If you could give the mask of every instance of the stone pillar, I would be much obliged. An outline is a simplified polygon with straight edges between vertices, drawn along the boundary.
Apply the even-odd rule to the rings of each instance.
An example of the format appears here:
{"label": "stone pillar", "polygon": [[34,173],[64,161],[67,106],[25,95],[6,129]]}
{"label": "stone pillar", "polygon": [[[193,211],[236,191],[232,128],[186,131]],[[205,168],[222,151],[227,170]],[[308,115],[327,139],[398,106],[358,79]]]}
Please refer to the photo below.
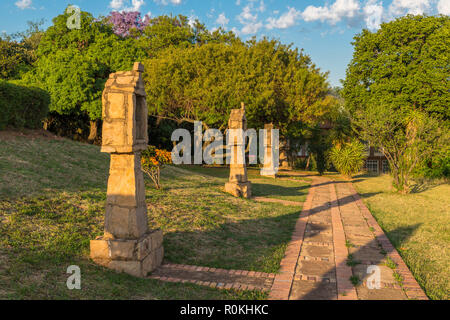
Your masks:
{"label": "stone pillar", "polygon": [[280,139],[280,169],[283,170],[292,170],[292,168],[289,162],[289,155],[290,149],[289,140],[285,139]]}
{"label": "stone pillar", "polygon": [[247,121],[245,115],[245,107],[242,102],[242,109],[232,109],[229,121],[229,132],[231,138],[229,142],[229,152],[231,153],[230,164],[230,175],[229,182],[225,184],[225,191],[237,197],[251,198],[251,182],[248,181],[247,176],[247,170],[245,160],[245,132],[247,129]]}
{"label": "stone pillar", "polygon": [[97,263],[109,268],[136,276],[143,277],[155,269],[163,262],[163,235],[161,230],[149,230],[148,225],[144,178],[141,168],[141,152],[147,148],[148,144],[147,118],[148,114],[144,84],[142,80],[143,65],[136,62],[132,71],[111,74],[103,92],[103,108],[102,152],[111,153],[110,169],[108,183],[104,232],[104,236],[91,241],[90,246],[92,259]]}
{"label": "stone pillar", "polygon": [[275,178],[276,176],[277,171],[275,169],[275,165],[272,144],[273,141],[272,136],[272,131],[274,128],[273,124],[266,124],[264,127],[265,132],[263,146],[264,144],[264,162],[263,167],[260,173],[262,176],[271,177]]}

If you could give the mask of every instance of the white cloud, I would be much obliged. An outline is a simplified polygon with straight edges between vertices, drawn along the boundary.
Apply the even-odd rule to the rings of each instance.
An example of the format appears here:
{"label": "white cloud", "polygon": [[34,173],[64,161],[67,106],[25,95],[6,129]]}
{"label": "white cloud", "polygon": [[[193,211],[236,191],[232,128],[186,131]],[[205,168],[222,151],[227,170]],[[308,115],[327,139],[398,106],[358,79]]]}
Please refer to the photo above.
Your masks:
{"label": "white cloud", "polygon": [[206,13],[207,18],[209,19],[213,19],[215,15],[215,9],[213,8],[212,7],[210,11]]}
{"label": "white cloud", "polygon": [[216,23],[220,25],[225,26],[229,23],[229,19],[226,17],[225,13],[221,13],[220,15],[219,13],[218,19],[217,17]]}
{"label": "white cloud", "polygon": [[266,6],[265,5],[264,0],[262,0],[260,1],[259,10],[260,12],[264,12],[266,10]]}
{"label": "white cloud", "polygon": [[450,1],[448,0],[440,0],[437,6],[438,12],[441,14],[446,15],[450,15]]}
{"label": "white cloud", "polygon": [[168,4],[179,5],[182,3],[182,0],[155,0],[153,1],[157,3],[157,4],[168,5]]}
{"label": "white cloud", "polygon": [[254,24],[247,24],[241,29],[242,34],[256,34],[263,26],[264,25],[260,22],[258,22]]}
{"label": "white cloud", "polygon": [[111,0],[109,7],[113,8],[111,9],[117,10],[123,7],[123,1],[125,0]]}
{"label": "white cloud", "polygon": [[412,14],[416,15],[426,13],[430,8],[430,0],[393,0],[390,6],[389,5],[389,10],[392,15],[397,15]]}
{"label": "white cloud", "polygon": [[384,10],[382,2],[378,2],[378,0],[369,0],[366,4],[363,10],[364,12],[364,19],[366,23],[368,29],[373,30],[377,30],[380,26],[382,22]]}
{"label": "white cloud", "polygon": [[143,0],[132,0],[132,4],[133,8],[132,6],[133,11],[140,11],[141,6],[145,5],[145,1]]}
{"label": "white cloud", "polygon": [[327,22],[333,25],[342,20],[347,19],[355,18],[358,14],[360,10],[360,6],[359,1],[355,0],[337,0],[330,6],[326,5],[322,7],[309,6],[303,11],[302,16],[305,21],[316,21]]}
{"label": "white cloud", "polygon": [[[144,0],[131,0],[131,7],[127,7],[125,3],[124,4],[125,0],[111,0],[109,6],[110,7],[114,10],[119,11],[140,11],[141,7],[146,4]],[[126,4],[129,4],[128,0]]]}
{"label": "white cloud", "polygon": [[249,6],[251,5],[247,5],[243,10],[238,17],[238,20],[242,23],[244,24],[245,23],[248,21],[256,21],[257,19],[257,14],[252,14],[252,8]]}
{"label": "white cloud", "polygon": [[267,19],[268,25],[267,23],[266,28],[270,30],[275,28],[282,29],[288,28],[295,25],[298,19],[301,15],[301,12],[296,10],[295,8],[290,8],[288,9],[290,10],[283,14],[277,19],[272,17]]}
{"label": "white cloud", "polygon": [[[327,23],[333,26],[340,22],[345,22],[348,26],[353,27],[360,26],[363,22],[369,30],[378,30],[382,22],[391,20],[396,17],[408,14],[431,14],[436,11],[441,14],[450,15],[450,0],[391,0],[389,5],[383,6],[383,0],[335,0],[322,6],[307,6],[301,13],[294,8],[291,8],[279,18],[271,17],[267,19],[268,23],[266,29],[283,28],[287,28],[295,24],[300,17],[307,22],[319,21]],[[254,2],[259,0],[248,0]],[[273,12],[275,16],[278,14]]]}
{"label": "white cloud", "polygon": [[194,11],[191,11],[191,13],[189,17],[188,18],[188,25],[192,28],[194,28],[197,20],[198,20],[198,16],[195,15]]}
{"label": "white cloud", "polygon": [[32,7],[32,0],[20,0],[16,2],[15,1],[15,5],[22,10],[27,9],[31,9]]}
{"label": "white cloud", "polygon": [[242,34],[254,34],[258,32],[263,26],[262,22],[258,21],[258,14],[255,12],[253,12],[254,8],[253,6],[253,2],[251,2],[246,6],[244,7],[241,13],[237,16],[237,20],[243,25],[243,27],[241,31]]}

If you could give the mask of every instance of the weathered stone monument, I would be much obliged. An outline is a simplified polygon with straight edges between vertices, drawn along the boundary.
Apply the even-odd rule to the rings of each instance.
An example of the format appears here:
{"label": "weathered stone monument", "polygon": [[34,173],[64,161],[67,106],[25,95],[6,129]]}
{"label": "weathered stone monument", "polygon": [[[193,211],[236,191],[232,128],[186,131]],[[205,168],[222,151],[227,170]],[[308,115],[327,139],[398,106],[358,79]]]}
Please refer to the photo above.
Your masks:
{"label": "weathered stone monument", "polygon": [[284,139],[280,139],[280,151],[279,155],[280,169],[283,170],[292,170],[292,166],[291,166],[289,161],[290,145],[289,140]]}
{"label": "weathered stone monument", "polygon": [[273,145],[274,141],[273,140],[272,131],[274,128],[273,124],[267,124],[263,127],[265,131],[263,144],[264,148],[264,163],[260,173],[263,176],[271,177],[275,178],[277,173],[275,160],[274,158]]}
{"label": "weathered stone monument", "polygon": [[148,114],[144,84],[142,80],[143,64],[136,62],[132,71],[112,73],[106,83],[102,98],[103,105],[102,112],[103,123],[102,136],[102,152],[111,154],[110,172],[108,182],[104,232],[104,236],[91,241],[90,246],[92,259],[97,263],[109,268],[136,276],[143,277],[155,269],[163,262],[163,235],[161,230],[149,231],[148,226],[144,178],[141,169],[141,152],[147,148],[148,143],[147,118]]}
{"label": "weathered stone monument", "polygon": [[247,129],[247,121],[245,115],[245,106],[242,102],[242,109],[232,109],[228,125],[230,138],[229,145],[229,151],[231,155],[230,164],[230,173],[229,182],[225,184],[225,191],[237,197],[251,198],[251,182],[248,181],[247,176],[247,170],[245,160],[245,132]]}

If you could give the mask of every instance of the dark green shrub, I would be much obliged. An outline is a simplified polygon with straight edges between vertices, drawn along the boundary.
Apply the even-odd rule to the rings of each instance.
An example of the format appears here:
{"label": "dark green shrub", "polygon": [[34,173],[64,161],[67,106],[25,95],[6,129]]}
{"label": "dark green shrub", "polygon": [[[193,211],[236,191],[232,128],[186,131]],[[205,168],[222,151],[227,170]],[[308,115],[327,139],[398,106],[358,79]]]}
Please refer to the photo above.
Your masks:
{"label": "dark green shrub", "polygon": [[307,169],[306,168],[307,162],[307,158],[298,158],[294,160],[294,169],[303,170]]}
{"label": "dark green shrub", "polygon": [[[45,120],[45,125],[47,130],[53,133],[58,136],[65,137],[69,138],[76,141],[84,142],[88,142],[88,138],[90,131],[90,123],[88,115],[83,113],[65,114],[62,115],[55,112],[50,111],[47,116]],[[100,134],[94,142],[94,144],[101,145],[101,136]],[[100,132],[102,127],[100,123],[99,128]]]}
{"label": "dark green shrub", "polygon": [[450,148],[446,146],[446,150],[442,150],[436,154],[429,158],[424,159],[421,164],[415,172],[415,178],[423,178],[436,179],[445,178],[450,179]]}
{"label": "dark green shrub", "polygon": [[318,127],[313,130],[313,134],[309,146],[309,152],[312,157],[311,159],[313,163],[314,170],[318,171],[321,176],[325,172],[327,168],[327,164],[326,155],[327,151],[330,147],[330,144],[322,133],[319,127]]}
{"label": "dark green shrub", "polygon": [[20,85],[0,80],[0,130],[7,127],[22,128],[28,128],[32,129],[42,127],[42,121],[47,115],[50,102],[50,97],[47,92],[39,88]]}

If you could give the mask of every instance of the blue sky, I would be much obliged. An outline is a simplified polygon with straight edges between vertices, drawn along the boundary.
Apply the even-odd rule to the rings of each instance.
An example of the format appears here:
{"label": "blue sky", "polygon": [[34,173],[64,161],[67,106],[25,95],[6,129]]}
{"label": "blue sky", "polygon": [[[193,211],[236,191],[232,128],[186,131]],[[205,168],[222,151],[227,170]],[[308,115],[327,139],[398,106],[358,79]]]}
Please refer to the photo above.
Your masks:
{"label": "blue sky", "polygon": [[376,31],[380,23],[407,14],[443,14],[450,15],[450,0],[279,0],[116,0],[0,0],[0,32],[12,33],[25,30],[27,20],[35,21],[44,18],[47,26],[51,25],[51,19],[62,12],[68,4],[78,5],[83,11],[91,12],[94,16],[107,15],[110,11],[135,10],[154,16],[165,14],[182,14],[192,18],[197,18],[211,29],[221,26],[236,33],[244,39],[254,36],[260,37],[265,36],[276,38],[285,43],[293,43],[294,47],[302,48],[322,70],[330,72],[329,79],[332,86],[339,85],[339,79],[344,79],[346,67],[352,57],[353,49],[351,43],[354,35],[360,32],[363,27]]}

